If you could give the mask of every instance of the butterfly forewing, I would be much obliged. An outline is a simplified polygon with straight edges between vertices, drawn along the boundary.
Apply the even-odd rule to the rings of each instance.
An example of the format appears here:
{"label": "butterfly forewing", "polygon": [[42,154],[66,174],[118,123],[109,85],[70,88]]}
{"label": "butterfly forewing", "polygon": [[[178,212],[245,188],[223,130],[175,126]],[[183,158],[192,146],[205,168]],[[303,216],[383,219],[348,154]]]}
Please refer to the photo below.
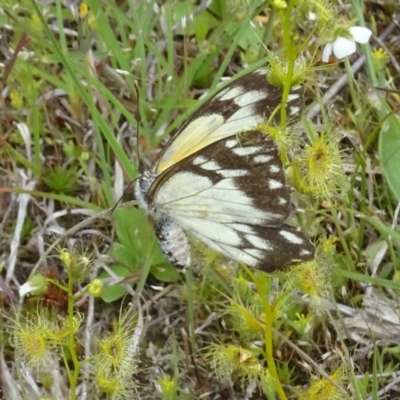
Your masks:
{"label": "butterfly forewing", "polygon": [[[266,121],[281,103],[282,89],[269,84],[266,78],[266,69],[259,69],[236,80],[220,91],[193,114],[172,137],[165,148],[156,164],[157,175],[161,173],[184,158],[217,141],[254,128]],[[299,111],[302,101],[302,87],[293,88],[288,99],[289,115],[293,115]],[[280,112],[276,112],[275,123],[279,118]]]}

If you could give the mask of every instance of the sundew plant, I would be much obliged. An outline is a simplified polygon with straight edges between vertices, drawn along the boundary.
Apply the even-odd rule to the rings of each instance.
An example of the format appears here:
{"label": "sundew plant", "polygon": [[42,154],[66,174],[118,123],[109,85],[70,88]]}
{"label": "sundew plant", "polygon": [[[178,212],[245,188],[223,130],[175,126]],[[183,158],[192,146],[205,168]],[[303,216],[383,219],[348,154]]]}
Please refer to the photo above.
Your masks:
{"label": "sundew plant", "polygon": [[[400,69],[398,55],[399,17],[393,17],[394,3],[383,6],[353,0],[341,3],[325,0],[264,1],[202,0],[163,1],[151,0],[63,2],[59,0],[2,0],[0,5],[1,67],[0,146],[0,297],[1,303],[0,398],[7,400],[178,399],[394,399],[400,389],[399,368],[400,321],[397,307],[400,288],[398,268],[399,244],[398,221],[400,193],[400,123],[397,112],[400,100],[396,86]],[[141,172],[153,164],[168,141],[189,116],[195,115],[199,134],[209,129],[200,115],[194,113],[222,87],[261,68],[266,81],[281,92],[280,104],[252,128],[266,135],[277,149],[290,193],[289,224],[300,229],[315,247],[314,259],[269,273],[249,267],[216,252],[189,234],[192,262],[182,271],[166,261],[155,237],[155,223],[137,204],[133,189]],[[261,175],[258,196],[274,196]],[[293,110],[293,90],[302,95]],[[238,144],[247,132],[237,132]],[[287,235],[295,246],[297,235]]]}

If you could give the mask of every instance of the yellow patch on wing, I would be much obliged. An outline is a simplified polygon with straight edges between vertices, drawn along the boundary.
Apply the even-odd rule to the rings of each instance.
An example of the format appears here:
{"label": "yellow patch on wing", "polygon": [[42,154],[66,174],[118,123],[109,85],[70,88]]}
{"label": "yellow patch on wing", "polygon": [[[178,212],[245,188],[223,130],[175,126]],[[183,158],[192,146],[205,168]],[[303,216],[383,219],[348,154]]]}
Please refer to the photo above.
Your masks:
{"label": "yellow patch on wing", "polygon": [[221,139],[221,136],[214,136],[211,134],[225,122],[224,116],[217,114],[210,114],[212,115],[202,116],[189,123],[187,127],[183,130],[169,146],[158,163],[157,168],[157,173],[159,174],[178,162],[220,139]]}

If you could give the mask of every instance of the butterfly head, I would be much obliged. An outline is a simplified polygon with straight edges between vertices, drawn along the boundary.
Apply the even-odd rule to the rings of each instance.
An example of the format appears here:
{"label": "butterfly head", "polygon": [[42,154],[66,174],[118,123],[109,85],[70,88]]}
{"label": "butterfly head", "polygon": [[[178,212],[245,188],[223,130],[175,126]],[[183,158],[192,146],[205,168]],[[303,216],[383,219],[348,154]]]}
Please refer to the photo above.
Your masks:
{"label": "butterfly head", "polygon": [[135,187],[135,195],[140,207],[144,210],[150,214],[155,214],[154,206],[149,203],[147,198],[147,194],[155,178],[155,177],[151,170],[147,170],[140,174]]}

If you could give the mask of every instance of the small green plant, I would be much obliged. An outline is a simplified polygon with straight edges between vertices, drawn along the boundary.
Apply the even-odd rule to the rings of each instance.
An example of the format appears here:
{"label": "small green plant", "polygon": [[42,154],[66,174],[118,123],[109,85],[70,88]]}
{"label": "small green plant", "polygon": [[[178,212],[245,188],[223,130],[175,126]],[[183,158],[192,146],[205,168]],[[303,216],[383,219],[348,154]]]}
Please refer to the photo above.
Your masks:
{"label": "small green plant", "polygon": [[[114,211],[115,224],[117,239],[112,245],[109,252],[116,263],[109,268],[117,275],[123,277],[127,277],[136,274],[140,271],[145,275],[147,267],[149,273],[162,282],[176,282],[180,279],[180,275],[178,271],[166,262],[159,249],[155,238],[143,212],[135,208],[130,207],[119,209]],[[109,302],[117,300],[126,295],[127,292],[124,286],[118,284],[104,288],[101,296],[104,301]],[[104,279],[110,275],[106,272],[102,272],[98,278]],[[133,228],[138,226],[142,229]]]}
{"label": "small green plant", "polygon": [[68,165],[57,165],[50,168],[46,171],[42,177],[43,183],[52,191],[56,193],[63,194],[73,194],[79,190],[79,181],[80,173],[78,168],[74,166]]}

